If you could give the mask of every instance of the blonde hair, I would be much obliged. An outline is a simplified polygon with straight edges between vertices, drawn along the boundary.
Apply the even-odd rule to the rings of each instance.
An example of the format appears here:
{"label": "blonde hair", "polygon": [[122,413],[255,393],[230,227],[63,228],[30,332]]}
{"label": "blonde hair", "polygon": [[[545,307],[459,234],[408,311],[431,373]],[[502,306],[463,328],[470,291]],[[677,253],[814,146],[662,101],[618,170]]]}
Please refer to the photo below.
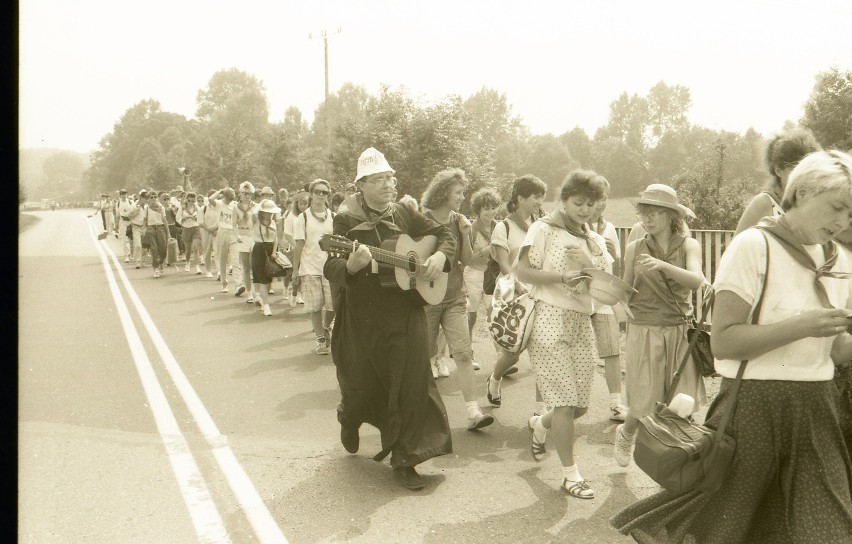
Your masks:
{"label": "blonde hair", "polygon": [[790,174],[782,202],[782,208],[786,211],[798,206],[798,192],[803,191],[814,196],[829,191],[839,189],[844,189],[852,193],[852,157],[840,151],[832,150],[830,151],[819,151],[809,154],[800,161]]}

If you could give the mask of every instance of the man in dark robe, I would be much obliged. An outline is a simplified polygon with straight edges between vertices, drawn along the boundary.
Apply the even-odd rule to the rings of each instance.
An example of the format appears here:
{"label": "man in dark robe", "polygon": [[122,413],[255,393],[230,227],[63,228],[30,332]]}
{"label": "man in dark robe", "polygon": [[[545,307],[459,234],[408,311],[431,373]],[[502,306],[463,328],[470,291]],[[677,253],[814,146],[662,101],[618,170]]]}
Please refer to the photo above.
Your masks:
{"label": "man in dark robe", "polygon": [[378,266],[367,246],[379,247],[383,241],[403,233],[415,239],[425,235],[435,235],[438,241],[436,251],[422,263],[424,271],[417,281],[431,281],[450,269],[450,256],[455,255],[455,240],[448,229],[406,206],[393,202],[395,184],[394,171],[380,152],[370,147],[359,157],[356,180],[359,190],[342,203],[334,220],[334,234],[361,242],[347,257],[329,255],[324,268],[325,277],[338,287],[335,297],[336,318],[332,335],[332,352],[342,396],[338,411],[342,443],[348,452],[355,453],[359,446],[358,427],[365,422],[377,427],[381,433],[382,450],[373,458],[380,462],[390,453],[395,480],[409,489],[421,489],[425,483],[413,467],[432,457],[453,452],[446,410],[431,374],[423,300],[416,291],[384,286],[379,282]]}

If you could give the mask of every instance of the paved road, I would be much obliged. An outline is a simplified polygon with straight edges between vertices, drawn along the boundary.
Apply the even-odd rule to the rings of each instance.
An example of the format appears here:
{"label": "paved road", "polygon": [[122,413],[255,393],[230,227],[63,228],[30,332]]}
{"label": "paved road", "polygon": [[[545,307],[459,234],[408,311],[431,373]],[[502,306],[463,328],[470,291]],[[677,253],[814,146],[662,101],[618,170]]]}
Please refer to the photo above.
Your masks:
{"label": "paved road", "polygon": [[[531,458],[526,422],[534,406],[534,379],[525,355],[519,373],[503,382],[504,407],[491,410],[498,422],[482,432],[466,432],[463,401],[454,377],[439,380],[453,431],[454,453],[418,466],[428,483],[424,490],[412,493],[395,485],[388,465],[370,460],[380,448],[377,430],[363,426],[360,453],[351,456],[342,449],[334,410],[339,395],[330,356],[315,356],[309,322],[303,312],[289,310],[276,293],[271,318],[240,299],[219,293],[217,282],[168,267],[164,278],[153,279],[150,268],[137,270],[112,258],[122,250],[114,238],[97,243],[98,224],[81,210],[35,212],[41,221],[20,235],[19,272],[20,322],[19,359],[19,533],[21,542],[236,542],[480,543],[527,542],[619,543],[632,541],[607,527],[607,519],[620,508],[657,489],[637,468],[620,469],[610,456],[614,425],[608,419],[604,376],[596,380],[589,414],[578,421],[577,462],[598,495],[591,502],[570,498],[557,491],[562,473],[553,449],[539,464]],[[475,332],[475,353],[484,368],[476,374],[483,384],[495,356],[481,326]]]}

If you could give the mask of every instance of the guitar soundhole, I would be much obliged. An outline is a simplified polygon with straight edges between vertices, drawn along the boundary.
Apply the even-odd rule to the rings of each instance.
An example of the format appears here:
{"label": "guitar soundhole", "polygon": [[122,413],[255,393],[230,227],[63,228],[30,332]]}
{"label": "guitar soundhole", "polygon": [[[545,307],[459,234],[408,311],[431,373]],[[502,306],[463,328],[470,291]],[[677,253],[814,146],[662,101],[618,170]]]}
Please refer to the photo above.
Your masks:
{"label": "guitar soundhole", "polygon": [[414,252],[410,252],[407,257],[408,257],[406,269],[411,276],[416,275],[418,268],[417,256]]}

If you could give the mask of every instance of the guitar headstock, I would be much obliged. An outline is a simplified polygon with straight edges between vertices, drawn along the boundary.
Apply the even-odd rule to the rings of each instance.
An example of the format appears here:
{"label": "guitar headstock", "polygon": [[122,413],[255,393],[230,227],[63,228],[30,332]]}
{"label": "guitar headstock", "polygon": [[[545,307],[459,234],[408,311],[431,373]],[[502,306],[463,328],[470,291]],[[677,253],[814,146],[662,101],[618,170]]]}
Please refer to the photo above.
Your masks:
{"label": "guitar headstock", "polygon": [[326,252],[331,256],[338,257],[347,257],[357,246],[358,242],[350,240],[340,235],[328,234],[324,234],[320,239],[318,243],[321,249]]}

